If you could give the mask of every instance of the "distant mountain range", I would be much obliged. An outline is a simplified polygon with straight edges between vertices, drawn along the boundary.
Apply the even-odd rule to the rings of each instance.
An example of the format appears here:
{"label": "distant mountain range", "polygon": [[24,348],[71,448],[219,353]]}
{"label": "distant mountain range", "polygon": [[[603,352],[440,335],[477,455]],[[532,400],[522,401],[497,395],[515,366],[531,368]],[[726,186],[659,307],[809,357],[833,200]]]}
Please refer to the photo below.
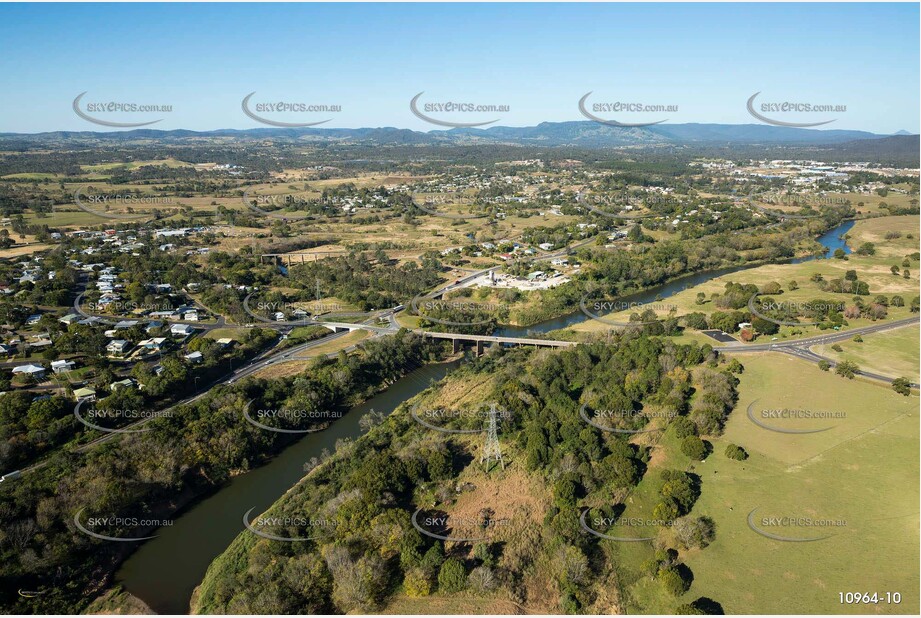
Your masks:
{"label": "distant mountain range", "polygon": [[[263,139],[274,138],[311,141],[326,140],[337,142],[377,142],[383,144],[442,144],[496,143],[535,146],[569,146],[599,148],[657,145],[710,144],[830,145],[853,141],[889,138],[893,136],[853,130],[824,130],[782,127],[763,124],[664,124],[637,128],[615,127],[589,121],[546,122],[530,127],[515,127],[497,126],[482,129],[462,128],[424,132],[389,127],[349,129],[321,128],[285,128],[227,129],[207,131],[140,129],[114,132],[74,132],[62,131],[30,134],[0,133],[0,139],[33,142],[50,142],[66,140],[87,141],[129,141],[150,139],[170,141],[209,138]],[[897,135],[918,139],[915,135],[900,131]]]}

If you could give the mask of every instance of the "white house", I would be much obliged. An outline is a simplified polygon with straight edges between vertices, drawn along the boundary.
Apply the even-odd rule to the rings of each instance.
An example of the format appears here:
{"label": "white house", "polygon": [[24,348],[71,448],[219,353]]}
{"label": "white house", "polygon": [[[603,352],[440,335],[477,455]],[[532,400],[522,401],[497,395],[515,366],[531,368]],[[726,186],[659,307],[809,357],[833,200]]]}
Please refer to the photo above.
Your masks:
{"label": "white house", "polygon": [[188,336],[194,333],[195,330],[193,326],[185,324],[172,324],[170,331],[172,335]]}
{"label": "white house", "polygon": [[51,367],[52,371],[56,374],[64,373],[75,369],[76,365],[74,361],[64,360],[51,361]]}
{"label": "white house", "polygon": [[196,364],[203,362],[203,356],[200,351],[196,351],[185,355],[183,357],[191,363]]}
{"label": "white house", "polygon": [[119,339],[115,339],[107,344],[106,349],[109,354],[114,355],[121,355],[125,353],[131,346],[130,342],[123,340]]}
{"label": "white house", "polygon": [[45,377],[45,367],[29,364],[14,367],[11,372],[15,375],[24,375],[31,376],[37,380],[39,380]]}

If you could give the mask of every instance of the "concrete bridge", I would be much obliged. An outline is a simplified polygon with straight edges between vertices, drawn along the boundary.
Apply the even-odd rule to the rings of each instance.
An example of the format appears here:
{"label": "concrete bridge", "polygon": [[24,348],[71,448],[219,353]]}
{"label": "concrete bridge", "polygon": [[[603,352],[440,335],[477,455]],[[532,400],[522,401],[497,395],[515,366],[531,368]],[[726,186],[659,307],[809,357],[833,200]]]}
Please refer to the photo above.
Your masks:
{"label": "concrete bridge", "polygon": [[[481,355],[484,351],[486,345],[493,343],[515,345],[525,345],[539,347],[564,348],[577,345],[577,342],[569,341],[515,337],[480,335],[430,331],[419,329],[413,329],[409,331],[425,337],[436,339],[452,340],[454,353],[460,352],[464,344],[471,344],[475,345],[477,355]],[[392,324],[388,326],[375,326],[366,324],[323,321],[315,322],[335,332],[365,330],[379,335],[395,333],[400,329]]]}

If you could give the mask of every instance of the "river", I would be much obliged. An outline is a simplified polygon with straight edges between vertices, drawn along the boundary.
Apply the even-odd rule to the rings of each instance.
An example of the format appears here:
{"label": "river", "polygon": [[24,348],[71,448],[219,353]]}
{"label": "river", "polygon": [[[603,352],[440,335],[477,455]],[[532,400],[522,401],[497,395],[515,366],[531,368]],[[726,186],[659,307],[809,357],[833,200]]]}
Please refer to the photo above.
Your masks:
{"label": "river", "polygon": [[[188,613],[190,599],[194,589],[202,580],[209,565],[243,529],[242,515],[253,507],[255,513],[262,513],[304,476],[304,463],[325,449],[333,450],[336,441],[341,438],[357,438],[361,433],[358,424],[360,417],[372,409],[389,414],[401,403],[427,388],[432,380],[439,380],[457,365],[456,361],[421,367],[394,383],[388,390],[353,408],[325,431],[308,435],[288,447],[264,465],[234,478],[214,493],[195,503],[176,518],[171,526],[158,529],[157,537],[143,544],[122,566],[116,575],[116,581],[158,613],[179,614]],[[623,298],[632,302],[646,303],[666,297],[719,276],[751,268],[747,266],[736,266],[686,276]],[[505,327],[496,334],[514,336],[545,332],[565,327],[588,319],[581,311],[527,327]],[[855,224],[849,220],[819,237],[818,241],[828,248],[829,256],[837,247],[851,253],[841,236]],[[821,256],[797,258],[793,263],[809,261]]]}
{"label": "river", "polygon": [[319,456],[324,448],[333,451],[336,441],[341,438],[355,438],[361,435],[358,419],[371,410],[389,414],[404,401],[412,397],[446,375],[459,361],[424,366],[404,376],[385,391],[354,407],[324,431],[307,435],[289,446],[265,465],[235,477],[212,494],[197,502],[174,519],[172,526],[158,529],[156,538],[146,542],[124,563],[116,575],[116,580],[129,592],[142,600],[156,612],[163,614],[187,614],[193,589],[201,582],[210,563],[244,530],[242,519],[244,513],[255,506],[254,513],[262,513],[305,475],[303,465],[313,457]]}

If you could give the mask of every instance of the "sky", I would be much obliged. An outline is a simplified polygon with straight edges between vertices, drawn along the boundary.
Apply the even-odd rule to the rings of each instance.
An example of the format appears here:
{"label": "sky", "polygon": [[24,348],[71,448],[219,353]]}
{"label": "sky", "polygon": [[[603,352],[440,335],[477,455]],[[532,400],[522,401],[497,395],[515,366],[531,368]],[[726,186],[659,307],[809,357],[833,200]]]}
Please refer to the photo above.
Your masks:
{"label": "sky", "polygon": [[[340,4],[0,4],[0,132],[111,131],[75,114],[72,101],[86,91],[78,107],[92,118],[131,123],[161,120],[149,128],[207,130],[266,126],[244,114],[240,102],[253,91],[248,110],[272,121],[303,123],[328,120],[322,128],[395,127],[426,131],[445,129],[413,115],[409,101],[422,91],[417,107],[427,117],[452,122],[498,121],[494,125],[515,126],[585,119],[578,107],[579,98],[592,91],[585,107],[597,116],[622,122],[761,123],[748,113],[745,102],[754,94],[763,115],[790,122],[833,121],[820,129],[855,129],[887,134],[902,130],[919,133],[919,7],[918,3],[703,4]],[[830,113],[783,113],[759,105],[786,102],[845,106]],[[506,106],[509,111],[448,113],[426,105],[448,102]],[[171,106],[154,112],[88,111],[90,105],[113,103]],[[339,111],[272,111],[263,104],[277,102],[341,106]],[[675,106],[666,113],[648,113],[594,106],[614,102]]]}

